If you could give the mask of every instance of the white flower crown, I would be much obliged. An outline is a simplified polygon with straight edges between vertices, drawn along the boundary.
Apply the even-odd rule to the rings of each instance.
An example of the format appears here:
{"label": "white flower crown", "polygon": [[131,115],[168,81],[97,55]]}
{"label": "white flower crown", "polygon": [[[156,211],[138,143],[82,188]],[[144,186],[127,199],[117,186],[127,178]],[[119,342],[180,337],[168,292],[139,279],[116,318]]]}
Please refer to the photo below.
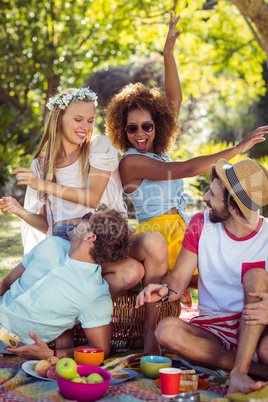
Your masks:
{"label": "white flower crown", "polygon": [[82,100],[86,98],[92,101],[96,108],[98,104],[97,99],[98,98],[96,93],[91,90],[90,90],[88,86],[87,88],[83,88],[79,89],[73,93],[72,94],[60,95],[55,98],[55,97],[50,98],[47,103],[46,105],[49,110],[52,111],[54,110],[54,106],[57,105],[60,109],[64,109],[68,107],[70,102],[71,103],[78,102],[78,100]]}

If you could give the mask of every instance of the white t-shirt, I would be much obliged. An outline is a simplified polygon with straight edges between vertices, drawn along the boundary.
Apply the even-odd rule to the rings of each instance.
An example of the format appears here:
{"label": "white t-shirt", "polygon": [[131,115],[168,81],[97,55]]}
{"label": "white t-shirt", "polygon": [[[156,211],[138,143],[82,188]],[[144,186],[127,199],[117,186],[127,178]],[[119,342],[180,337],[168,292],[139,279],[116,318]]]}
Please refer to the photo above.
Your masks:
{"label": "white t-shirt", "polygon": [[243,275],[249,270],[253,268],[261,268],[268,271],[268,253],[267,249],[268,227],[268,219],[260,217],[259,225],[253,233],[243,238],[236,238],[227,231],[223,224],[219,223],[211,223],[209,219],[209,209],[203,213],[199,213],[194,216],[190,222],[187,228],[182,245],[188,250],[198,255],[198,268],[199,272],[198,289],[198,294],[200,315],[225,315],[242,312],[244,301],[244,293],[242,281]]}
{"label": "white t-shirt", "polygon": [[[99,203],[107,205],[109,207],[120,211],[126,213],[126,207],[123,201],[122,192],[123,191],[118,167],[119,163],[118,152],[116,148],[112,146],[110,139],[106,136],[98,135],[93,138],[90,145],[89,160],[90,166],[105,171],[110,172],[110,179]],[[81,217],[89,211],[93,212],[94,210],[81,204],[73,203],[54,196],[48,195],[47,199],[43,202],[38,199],[37,191],[27,187],[24,204],[24,207],[28,210],[35,213],[45,204],[47,213],[47,218],[49,226],[47,237],[52,234],[53,225],[59,221],[68,220]],[[57,184],[75,188],[80,188],[84,187],[81,175],[80,163],[78,159],[75,163],[66,167],[56,169]],[[45,238],[45,235],[34,229],[23,221],[21,229],[24,248],[24,253],[28,253],[35,245]],[[40,177],[39,165],[37,158],[31,163],[31,168],[36,175]]]}

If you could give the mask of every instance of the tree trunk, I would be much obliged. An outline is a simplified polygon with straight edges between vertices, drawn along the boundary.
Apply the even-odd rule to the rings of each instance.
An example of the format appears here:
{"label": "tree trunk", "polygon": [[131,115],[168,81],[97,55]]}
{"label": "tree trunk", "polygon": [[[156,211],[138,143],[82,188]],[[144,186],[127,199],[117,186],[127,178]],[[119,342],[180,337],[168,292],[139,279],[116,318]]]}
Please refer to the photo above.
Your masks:
{"label": "tree trunk", "polygon": [[[48,88],[46,92],[46,104],[48,100],[48,99],[56,93],[60,82],[60,77],[55,75],[48,77],[48,81],[47,79],[48,84]],[[48,111],[46,107],[44,108],[43,119],[45,119],[46,114]]]}
{"label": "tree trunk", "polygon": [[[266,62],[268,68],[268,4],[263,0],[231,0],[233,4],[237,6],[237,7],[251,27],[251,29],[254,33],[254,35],[260,46],[266,55]],[[251,21],[254,23],[257,29],[257,33],[254,29],[251,25]]]}

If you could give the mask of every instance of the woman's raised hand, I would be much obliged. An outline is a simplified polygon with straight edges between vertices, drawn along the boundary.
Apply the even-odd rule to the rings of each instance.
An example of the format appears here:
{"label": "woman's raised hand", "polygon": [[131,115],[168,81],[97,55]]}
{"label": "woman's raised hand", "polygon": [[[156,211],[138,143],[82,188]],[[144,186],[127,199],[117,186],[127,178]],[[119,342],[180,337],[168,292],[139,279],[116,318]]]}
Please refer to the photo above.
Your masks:
{"label": "woman's raised hand", "polygon": [[250,149],[256,144],[265,141],[264,135],[268,133],[268,126],[263,126],[258,128],[252,132],[248,134],[247,135],[236,147],[239,151],[239,153],[243,153]]}
{"label": "woman's raised hand", "polygon": [[180,31],[175,32],[176,26],[179,20],[180,20],[180,16],[179,16],[174,20],[172,11],[170,14],[169,29],[168,34],[166,40],[166,42],[164,48],[164,53],[173,52],[176,40],[182,32],[182,29],[178,30]]}

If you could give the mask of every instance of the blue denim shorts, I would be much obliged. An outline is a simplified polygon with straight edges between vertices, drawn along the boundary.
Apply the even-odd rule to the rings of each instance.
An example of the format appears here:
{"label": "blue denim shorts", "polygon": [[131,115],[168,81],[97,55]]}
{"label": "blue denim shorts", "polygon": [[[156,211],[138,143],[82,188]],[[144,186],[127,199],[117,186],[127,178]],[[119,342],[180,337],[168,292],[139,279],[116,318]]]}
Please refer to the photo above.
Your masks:
{"label": "blue denim shorts", "polygon": [[79,225],[69,224],[59,223],[61,224],[56,224],[53,230],[52,235],[53,236],[57,236],[66,240],[70,241],[68,234],[68,232],[72,230],[73,228],[78,226]]}

